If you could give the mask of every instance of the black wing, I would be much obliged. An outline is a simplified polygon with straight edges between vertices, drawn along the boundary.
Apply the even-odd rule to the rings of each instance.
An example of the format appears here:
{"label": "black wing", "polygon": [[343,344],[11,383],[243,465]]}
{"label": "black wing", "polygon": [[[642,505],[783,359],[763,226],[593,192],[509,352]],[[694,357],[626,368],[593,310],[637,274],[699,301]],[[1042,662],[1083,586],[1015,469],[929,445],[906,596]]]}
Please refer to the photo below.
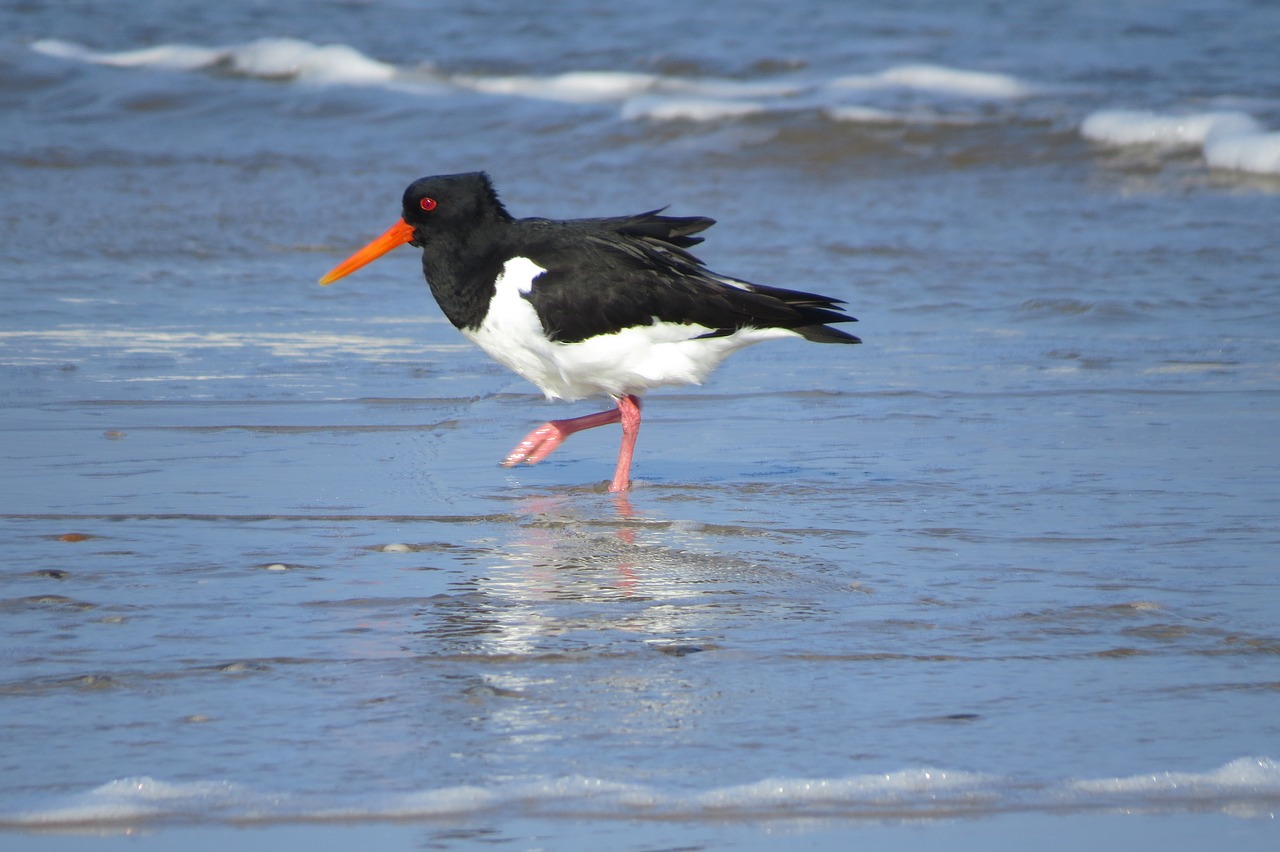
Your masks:
{"label": "black wing", "polygon": [[636,216],[566,221],[524,220],[533,230],[542,232],[532,259],[547,271],[536,279],[529,297],[550,339],[566,343],[579,342],[593,336],[660,322],[696,324],[712,330],[702,336],[725,336],[745,327],[790,329],[815,342],[858,343],[858,338],[825,324],[857,321],[841,310],[842,301],[822,295],[759,285],[713,274],[687,248],[703,241],[690,235],[709,228],[715,221],[704,217],[665,217],[654,211]]}

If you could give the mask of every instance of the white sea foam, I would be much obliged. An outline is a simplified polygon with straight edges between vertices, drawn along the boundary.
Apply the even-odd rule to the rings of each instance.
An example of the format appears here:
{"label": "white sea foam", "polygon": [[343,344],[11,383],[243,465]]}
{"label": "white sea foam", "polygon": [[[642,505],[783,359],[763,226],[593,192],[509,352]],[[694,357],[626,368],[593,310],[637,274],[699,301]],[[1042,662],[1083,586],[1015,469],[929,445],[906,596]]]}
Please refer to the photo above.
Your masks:
{"label": "white sea foam", "polygon": [[1098,143],[1117,147],[1143,145],[1174,149],[1202,149],[1207,163],[1214,168],[1269,174],[1280,174],[1280,132],[1267,132],[1251,115],[1236,111],[1214,111],[1164,115],[1153,111],[1105,110],[1092,113],[1081,123],[1080,132],[1084,137]]}
{"label": "white sea foam", "polygon": [[526,76],[500,76],[492,77],[459,75],[449,79],[460,87],[491,94],[512,95],[542,99],[573,102],[605,102],[621,100],[653,89],[659,80],[654,75],[642,73],[597,71],[593,72],[570,72],[546,77]]}
{"label": "white sea foam", "polygon": [[833,121],[864,124],[942,125],[972,125],[980,121],[975,116],[945,115],[917,110],[907,111],[896,111],[856,105],[825,107],[822,112]]}
{"label": "white sea foam", "polygon": [[852,105],[825,108],[824,113],[833,120],[853,123],[882,124],[899,123],[904,121],[904,114],[892,111],[871,107]]}
{"label": "white sea foam", "polygon": [[1256,133],[1260,128],[1249,115],[1238,112],[1208,112],[1173,115],[1156,113],[1152,111],[1104,110],[1089,115],[1081,125],[1081,135],[1093,141],[1117,146],[1134,145],[1154,145],[1168,147],[1197,147],[1203,145],[1211,133],[1235,135],[1241,133]]}
{"label": "white sea foam", "polygon": [[256,797],[226,781],[169,782],[143,776],[116,779],[52,807],[0,817],[0,824],[31,826],[53,826],[106,825],[179,815],[207,815],[213,811],[231,809],[247,813]]}
{"label": "white sea foam", "polygon": [[1212,134],[1205,144],[1205,156],[1210,167],[1263,174],[1280,174],[1280,132],[1258,132],[1222,136],[1217,134]]}
{"label": "white sea foam", "polygon": [[[493,76],[457,75],[447,79],[459,87],[486,93],[559,101],[593,103],[626,102],[630,116],[652,118],[665,111],[631,107],[636,98],[651,95],[667,95],[675,103],[714,105],[723,102],[724,108],[695,109],[676,107],[672,117],[687,118],[692,113],[705,113],[718,116],[747,114],[766,108],[747,99],[759,98],[770,99],[786,98],[803,91],[802,87],[784,84],[698,78],[667,77],[648,73],[609,71],[580,71],[548,76]],[[660,104],[660,99],[643,102],[648,106]],[[746,103],[746,109],[737,105]]]}
{"label": "white sea foam", "polygon": [[870,75],[853,75],[836,78],[828,86],[839,89],[872,89],[901,88],[954,96],[987,99],[1008,99],[1028,97],[1036,93],[1037,88],[1010,75],[961,69],[925,64],[910,64],[893,67]]}
{"label": "white sea foam", "polygon": [[227,51],[232,70],[249,76],[273,78],[293,78],[312,83],[366,84],[390,81],[396,76],[396,67],[370,58],[347,45],[316,45],[296,39],[263,39]]}
{"label": "white sea foam", "polygon": [[745,81],[709,78],[673,78],[661,78],[659,90],[699,97],[733,99],[773,99],[792,98],[810,91],[812,87],[780,82]]}
{"label": "white sea foam", "polygon": [[32,43],[31,49],[46,56],[62,59],[118,67],[154,67],[178,70],[195,70],[208,67],[220,61],[226,54],[225,49],[180,45],[164,45],[134,50],[108,53],[93,51],[81,45],[56,39],[45,39]]}
{"label": "white sea foam", "polygon": [[1003,782],[998,778],[978,773],[932,769],[917,769],[890,773],[831,779],[776,778],[743,785],[714,789],[691,799],[691,803],[699,809],[744,811],[785,809],[818,806],[852,806],[858,809],[894,804],[936,804],[948,800],[969,799],[976,793],[981,800],[996,796],[995,789]]}
{"label": "white sea foam", "polygon": [[1067,790],[1084,793],[1126,796],[1135,794],[1159,798],[1202,799],[1215,799],[1234,794],[1255,794],[1273,796],[1280,794],[1280,762],[1266,757],[1249,757],[1235,760],[1217,769],[1202,773],[1180,772],[1170,771],[1114,778],[1081,780],[1067,784]]}
{"label": "white sea foam", "polygon": [[36,809],[0,815],[0,826],[84,827],[180,817],[200,819],[254,819],[262,822],[312,820],[374,820],[467,815],[517,806],[531,813],[664,818],[722,818],[727,814],[745,818],[832,816],[881,818],[909,813],[918,818],[963,812],[976,814],[1042,810],[1060,813],[1065,802],[1082,808],[1215,809],[1237,816],[1253,817],[1274,812],[1280,804],[1280,763],[1268,757],[1241,758],[1206,772],[1167,771],[1121,777],[1073,780],[1037,785],[1018,779],[973,772],[925,768],[833,778],[780,777],[698,791],[658,789],[650,786],[582,776],[551,777],[489,786],[463,785],[377,796],[357,796],[349,802],[310,798],[290,793],[266,793],[223,781],[167,782],[148,777],[122,778]]}
{"label": "white sea foam", "polygon": [[326,809],[314,815],[325,818],[360,819],[400,819],[460,815],[478,812],[501,805],[507,799],[493,790],[471,785],[462,785],[452,787],[394,795],[379,802]]}
{"label": "white sea foam", "polygon": [[32,49],[47,56],[115,67],[148,67],[192,71],[224,66],[233,72],[255,77],[298,80],[307,82],[331,84],[363,84],[389,82],[397,73],[394,66],[374,60],[345,45],[317,45],[297,39],[262,39],[244,45],[231,47],[206,47],[187,45],[162,45],[143,49],[114,52],[98,52],[70,42],[49,39],[37,41],[31,45]]}
{"label": "white sea foam", "polygon": [[769,111],[770,107],[764,103],[755,101],[701,98],[651,96],[629,100],[622,108],[622,117],[628,119],[711,121],[727,118],[734,118],[763,113]]}

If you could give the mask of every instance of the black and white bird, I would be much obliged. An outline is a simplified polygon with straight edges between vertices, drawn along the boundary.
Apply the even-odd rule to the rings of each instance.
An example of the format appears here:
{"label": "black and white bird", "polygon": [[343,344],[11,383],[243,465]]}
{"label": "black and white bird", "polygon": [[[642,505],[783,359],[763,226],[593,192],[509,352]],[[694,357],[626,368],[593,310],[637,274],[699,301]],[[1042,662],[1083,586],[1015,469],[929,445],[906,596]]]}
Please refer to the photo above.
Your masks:
{"label": "black and white bird", "polygon": [[610,492],[626,491],[640,419],[640,394],[654,387],[700,383],[725,357],[748,345],[772,339],[799,338],[821,343],[859,343],[860,339],[828,324],[857,321],[843,312],[841,299],[755,284],[713,272],[686,250],[703,240],[693,236],[714,224],[711,218],[663,216],[662,209],[630,216],[561,220],[511,217],[499,199],[487,175],[479,172],[421,178],[404,191],[402,220],[319,280],[327,285],[405,243],[421,248],[424,274],[440,308],[453,325],[494,358],[537,386],[550,399],[576,400],[597,395],[611,396],[617,408],[570,419],[550,421],[532,432],[503,460],[504,465],[539,462],[575,431],[621,422],[623,436]]}

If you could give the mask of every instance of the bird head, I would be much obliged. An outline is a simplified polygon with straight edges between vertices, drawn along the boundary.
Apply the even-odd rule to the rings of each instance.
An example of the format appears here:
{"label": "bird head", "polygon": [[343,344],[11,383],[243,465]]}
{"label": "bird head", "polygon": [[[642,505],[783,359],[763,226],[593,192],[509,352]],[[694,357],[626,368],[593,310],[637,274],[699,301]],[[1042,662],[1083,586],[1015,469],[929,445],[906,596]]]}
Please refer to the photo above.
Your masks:
{"label": "bird head", "polygon": [[468,233],[493,222],[510,221],[511,217],[501,203],[487,175],[481,172],[425,177],[410,184],[403,196],[402,217],[384,233],[363,247],[320,279],[319,284],[326,285],[353,272],[401,245],[408,244],[426,248],[442,236],[451,234],[464,239]]}

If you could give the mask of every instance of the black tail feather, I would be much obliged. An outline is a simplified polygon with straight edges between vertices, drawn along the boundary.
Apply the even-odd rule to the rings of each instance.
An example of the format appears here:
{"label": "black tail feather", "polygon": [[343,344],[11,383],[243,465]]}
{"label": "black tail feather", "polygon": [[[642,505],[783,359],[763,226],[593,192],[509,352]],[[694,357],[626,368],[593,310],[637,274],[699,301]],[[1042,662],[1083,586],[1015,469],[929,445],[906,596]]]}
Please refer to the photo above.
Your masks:
{"label": "black tail feather", "polygon": [[833,343],[858,344],[862,342],[860,338],[838,329],[825,325],[810,325],[797,327],[792,330],[800,334],[807,340],[820,343]]}
{"label": "black tail feather", "polygon": [[659,215],[664,208],[655,210],[633,216],[620,219],[616,231],[622,235],[660,241],[683,249],[702,243],[704,238],[688,236],[707,229],[715,224],[715,220],[708,217],[672,217]]}

